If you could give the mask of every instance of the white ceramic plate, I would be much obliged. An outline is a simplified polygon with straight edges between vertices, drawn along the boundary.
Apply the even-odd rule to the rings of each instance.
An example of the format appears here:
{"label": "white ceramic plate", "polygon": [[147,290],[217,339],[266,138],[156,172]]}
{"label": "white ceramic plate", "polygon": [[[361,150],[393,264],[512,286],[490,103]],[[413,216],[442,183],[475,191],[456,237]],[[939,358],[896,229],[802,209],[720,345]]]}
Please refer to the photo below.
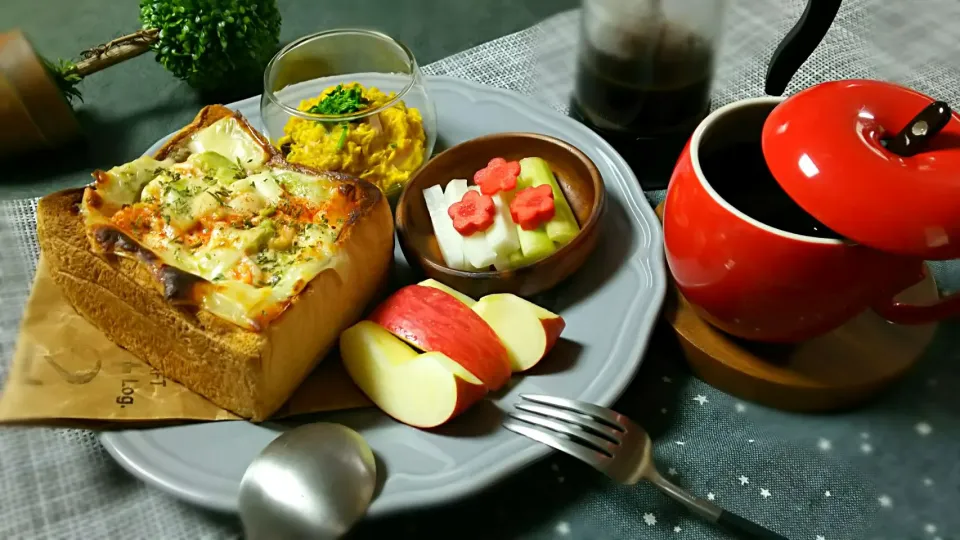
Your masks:
{"label": "white ceramic plate", "polygon": [[[397,423],[374,408],[319,415],[317,419],[345,423],[364,435],[377,456],[382,485],[370,509],[371,516],[447,501],[477,491],[549,454],[549,448],[501,428],[502,411],[511,408],[520,392],[550,394],[609,406],[618,398],[638,369],[665,294],[666,279],[660,225],[628,165],[609,145],[581,124],[518,94],[454,78],[427,77],[427,86],[436,105],[439,136],[437,150],[486,134],[509,131],[536,132],[562,138],[585,152],[598,166],[608,190],[608,207],[602,222],[601,241],[588,263],[566,282],[535,301],[561,314],[568,323],[561,340],[536,375],[515,377],[511,387],[479,403],[445,427],[431,433]],[[101,436],[102,444],[123,467],[143,480],[189,502],[216,510],[235,512],[240,479],[247,465],[284,427],[233,421],[153,429],[109,432]],[[258,97],[232,104],[260,130]],[[412,280],[399,248],[396,252],[400,284]]]}

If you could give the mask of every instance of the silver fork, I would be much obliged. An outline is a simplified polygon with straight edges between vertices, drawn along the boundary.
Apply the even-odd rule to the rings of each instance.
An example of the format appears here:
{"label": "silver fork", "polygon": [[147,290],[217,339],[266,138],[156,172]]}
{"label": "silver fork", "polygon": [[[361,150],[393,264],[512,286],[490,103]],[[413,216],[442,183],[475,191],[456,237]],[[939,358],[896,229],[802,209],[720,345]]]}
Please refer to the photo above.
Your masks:
{"label": "silver fork", "polygon": [[644,429],[625,416],[614,411],[585,402],[543,395],[521,394],[521,401],[514,406],[521,412],[511,412],[503,425],[507,429],[566,453],[588,464],[621,484],[632,485],[644,479],[648,480],[667,495],[683,504],[690,510],[708,520],[754,538],[773,540],[788,540],[784,536],[721,508],[707,500],[699,499],[663,477],[656,469],[651,452],[651,439]]}

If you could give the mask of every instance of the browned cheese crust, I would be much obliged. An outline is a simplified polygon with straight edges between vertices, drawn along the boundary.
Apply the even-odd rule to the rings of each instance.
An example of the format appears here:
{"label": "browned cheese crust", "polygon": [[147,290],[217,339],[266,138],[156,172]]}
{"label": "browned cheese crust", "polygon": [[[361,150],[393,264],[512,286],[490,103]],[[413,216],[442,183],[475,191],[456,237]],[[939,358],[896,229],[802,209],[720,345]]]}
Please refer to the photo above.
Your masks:
{"label": "browned cheese crust", "polygon": [[[342,184],[339,192],[354,201],[354,209],[338,236],[339,264],[315,277],[278,318],[258,332],[247,330],[195,307],[171,302],[171,279],[176,297],[183,294],[182,288],[194,286],[199,278],[165,278],[147,252],[139,257],[121,257],[108,253],[94,253],[79,208],[84,189],[73,189],[52,193],[38,203],[38,232],[41,248],[56,282],[74,308],[115,343],[131,352],[167,376],[225,409],[255,421],[262,421],[276,411],[335,343],[341,331],[358,320],[391,267],[393,252],[393,219],[386,199],[373,184],[345,175],[334,175]],[[270,154],[271,165],[312,174],[331,175],[289,163],[237,113],[217,104],[203,108],[194,121],[174,135],[154,156],[158,161],[182,153],[191,134],[226,116],[233,114]]]}

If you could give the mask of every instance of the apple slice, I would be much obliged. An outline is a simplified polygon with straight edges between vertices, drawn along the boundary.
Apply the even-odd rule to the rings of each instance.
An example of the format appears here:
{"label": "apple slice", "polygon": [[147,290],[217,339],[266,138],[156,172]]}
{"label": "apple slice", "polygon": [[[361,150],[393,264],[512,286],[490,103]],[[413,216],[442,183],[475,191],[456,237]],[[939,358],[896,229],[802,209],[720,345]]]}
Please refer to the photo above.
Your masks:
{"label": "apple slice", "polygon": [[344,366],[352,379],[370,400],[386,413],[400,422],[420,428],[434,428],[455,417],[486,395],[486,387],[468,371],[445,355],[439,352],[419,353],[382,327],[370,321],[362,321],[342,332],[340,339],[340,352]]}
{"label": "apple slice", "polygon": [[419,283],[420,286],[429,287],[442,291],[468,306],[489,324],[506,348],[510,359],[512,372],[520,372],[529,369],[537,363],[551,350],[565,327],[565,321],[557,314],[513,294],[494,294],[483,297],[478,301],[446,285],[430,278]]}
{"label": "apple slice", "polygon": [[508,352],[512,371],[517,372],[526,371],[538,363],[553,347],[565,326],[562,317],[513,294],[493,294],[482,297],[471,308],[493,328]]}
{"label": "apple slice", "polygon": [[398,290],[375,309],[368,318],[411,345],[425,352],[440,352],[457,362],[482,382],[491,391],[499,389],[506,383],[511,374],[511,366],[507,351],[495,332],[485,321],[465,304],[451,295],[434,287],[411,285]]}
{"label": "apple slice", "polygon": [[427,279],[417,284],[422,286],[435,288],[449,294],[458,300],[471,307],[476,303],[476,300],[444,284],[433,279]]}

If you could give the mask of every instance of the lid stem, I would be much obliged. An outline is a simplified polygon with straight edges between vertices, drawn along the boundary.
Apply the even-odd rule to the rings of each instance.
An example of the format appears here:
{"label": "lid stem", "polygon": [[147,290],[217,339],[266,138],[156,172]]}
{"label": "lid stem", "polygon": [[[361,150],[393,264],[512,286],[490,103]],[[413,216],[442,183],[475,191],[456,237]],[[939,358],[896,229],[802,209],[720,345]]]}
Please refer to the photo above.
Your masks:
{"label": "lid stem", "polygon": [[886,137],[881,140],[887,150],[901,157],[909,157],[917,154],[926,147],[930,140],[940,132],[949,122],[952,112],[948,104],[942,101],[935,101],[927,106],[918,114],[902,129],[895,135],[891,137]]}

